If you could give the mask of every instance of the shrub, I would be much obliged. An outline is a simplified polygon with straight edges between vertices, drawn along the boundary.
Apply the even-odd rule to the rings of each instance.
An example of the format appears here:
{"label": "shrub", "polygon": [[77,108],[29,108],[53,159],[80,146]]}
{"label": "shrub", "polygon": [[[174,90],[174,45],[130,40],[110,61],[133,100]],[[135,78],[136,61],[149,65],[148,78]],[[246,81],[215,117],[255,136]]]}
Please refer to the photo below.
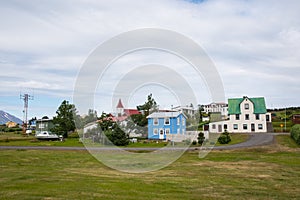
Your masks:
{"label": "shrub", "polygon": [[202,132],[201,131],[198,135],[197,140],[198,138],[198,144],[202,145],[205,140],[204,133]]}
{"label": "shrub", "polygon": [[196,145],[197,143],[197,141],[193,140],[192,145]]}
{"label": "shrub", "polygon": [[218,138],[218,142],[221,144],[228,144],[231,140],[231,138],[228,132],[225,130],[225,132],[223,132],[221,136]]}
{"label": "shrub", "polygon": [[296,143],[300,145],[300,124],[298,124],[294,125],[291,129],[291,133],[290,131],[291,135],[291,138],[295,140]]}

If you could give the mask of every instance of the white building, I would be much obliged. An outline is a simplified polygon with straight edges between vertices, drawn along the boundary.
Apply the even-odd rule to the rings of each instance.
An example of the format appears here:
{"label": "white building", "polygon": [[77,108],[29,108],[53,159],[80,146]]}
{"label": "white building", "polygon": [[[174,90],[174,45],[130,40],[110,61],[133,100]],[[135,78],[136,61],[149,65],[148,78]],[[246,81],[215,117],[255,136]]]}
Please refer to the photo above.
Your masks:
{"label": "white building", "polygon": [[174,108],[173,106],[172,111],[175,111],[187,114],[192,117],[196,114],[197,110],[195,110],[193,106],[177,106],[175,107]]}
{"label": "white building", "polygon": [[204,112],[208,114],[211,113],[221,113],[221,115],[223,119],[227,119],[228,113],[228,104],[224,103],[210,103],[212,104],[205,105],[203,106]]}
{"label": "white building", "polygon": [[254,98],[250,98],[246,97],[240,98],[236,98],[228,99],[228,112],[229,118],[228,120],[211,123],[209,125],[209,132],[214,133],[220,133],[226,130],[231,133],[239,133],[262,132],[267,132],[272,129],[271,118],[271,113],[267,113],[265,102],[265,99],[262,97]]}

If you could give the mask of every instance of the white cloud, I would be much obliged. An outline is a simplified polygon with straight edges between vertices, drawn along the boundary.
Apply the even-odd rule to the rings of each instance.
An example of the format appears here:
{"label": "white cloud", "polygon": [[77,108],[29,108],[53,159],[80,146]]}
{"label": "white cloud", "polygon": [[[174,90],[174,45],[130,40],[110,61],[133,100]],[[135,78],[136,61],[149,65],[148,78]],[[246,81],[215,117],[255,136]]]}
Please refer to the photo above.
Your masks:
{"label": "white cloud", "polygon": [[[40,1],[26,1],[8,1],[0,3],[0,24],[1,28],[0,47],[0,83],[6,87],[1,87],[1,92],[13,94],[22,87],[36,88],[46,95],[71,96],[77,74],[81,65],[89,54],[97,45],[114,36],[123,32],[138,28],[153,27],[174,30],[191,38],[204,47],[210,57],[214,60],[223,80],[227,97],[247,95],[263,96],[272,100],[274,105],[297,105],[300,91],[298,78],[300,70],[300,14],[298,10],[300,1],[292,0],[287,2],[277,1],[224,1],[216,0],[193,3],[189,1],[172,0],[154,1],[98,1],[94,0],[86,1]],[[128,59],[121,60],[123,65],[130,64],[132,60]],[[284,96],[277,90],[285,90]],[[162,63],[164,58],[160,58]],[[289,100],[284,99],[288,96]]]}

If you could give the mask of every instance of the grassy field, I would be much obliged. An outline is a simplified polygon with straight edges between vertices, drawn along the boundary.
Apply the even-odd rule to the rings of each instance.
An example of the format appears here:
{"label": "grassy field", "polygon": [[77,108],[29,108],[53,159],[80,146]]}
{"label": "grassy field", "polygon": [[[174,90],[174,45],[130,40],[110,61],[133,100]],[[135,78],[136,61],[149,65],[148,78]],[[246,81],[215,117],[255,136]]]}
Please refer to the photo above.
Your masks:
{"label": "grassy field", "polygon": [[133,174],[123,173],[106,167],[85,151],[62,151],[14,150],[0,150],[0,199],[119,199],[245,199],[300,199],[300,148],[287,136],[276,136],[277,143],[271,146],[238,150],[213,151],[203,159],[198,159],[198,152],[187,152],[178,160],[169,166],[161,170],[149,173],[139,174]]}
{"label": "grassy field", "polygon": [[[66,138],[64,142],[56,141],[40,141],[36,139],[33,135],[29,136],[28,137],[21,134],[11,133],[1,133],[0,136],[0,146],[69,146],[80,147],[84,146],[80,141],[79,143],[79,138]],[[167,142],[159,141],[161,142],[143,140],[143,141],[136,143],[131,143],[126,147],[159,147],[157,148],[163,147],[167,145]],[[225,145],[230,145],[240,143],[245,141],[249,138],[247,134],[230,134],[232,141],[228,144]],[[213,141],[213,139],[219,136],[219,134],[211,134],[210,137],[210,141]],[[217,143],[216,146],[220,146],[224,144],[221,144]],[[199,146],[198,144],[196,145],[191,145],[194,146]],[[92,142],[90,146],[93,146]],[[97,143],[94,144],[97,146]],[[217,141],[217,139],[214,140],[215,141]]]}

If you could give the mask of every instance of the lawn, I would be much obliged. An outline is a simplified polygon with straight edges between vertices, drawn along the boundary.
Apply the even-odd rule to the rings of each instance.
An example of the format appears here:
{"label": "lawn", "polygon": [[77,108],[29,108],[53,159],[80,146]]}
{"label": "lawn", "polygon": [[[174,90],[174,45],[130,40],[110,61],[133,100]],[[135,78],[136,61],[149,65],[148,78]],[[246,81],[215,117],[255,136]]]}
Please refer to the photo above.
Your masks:
{"label": "lawn", "polygon": [[[79,143],[79,138],[66,138],[64,142],[56,141],[41,141],[36,139],[33,135],[29,136],[28,137],[21,134],[13,133],[3,133],[1,134],[0,135],[0,146],[68,146],[81,147],[85,146],[80,142]],[[161,148],[167,145],[168,143],[163,141],[159,141],[143,140],[137,143],[131,143],[125,147],[132,147],[136,148],[141,147],[154,147]],[[250,137],[246,134],[230,134],[232,141],[228,144],[225,145],[230,145],[244,142]],[[216,138],[220,135],[218,134],[210,134],[210,140],[207,142],[213,141],[217,141],[216,146],[219,146],[224,145],[218,143]],[[91,143],[90,146],[99,146],[99,144],[97,143]],[[196,146],[200,146],[198,144],[196,145],[191,145],[192,147]],[[215,140],[212,139],[215,138]]]}
{"label": "lawn", "polygon": [[214,150],[203,159],[198,159],[198,152],[186,152],[181,158],[164,169],[150,173],[136,174],[123,173],[106,167],[85,151],[17,150],[0,150],[0,182],[1,186],[0,195],[1,199],[120,199],[246,199],[300,199],[300,186],[299,182],[300,174],[300,150],[298,146],[291,148],[288,136],[281,136],[276,138],[279,143],[267,147],[251,148],[240,150],[226,150],[220,151]]}

